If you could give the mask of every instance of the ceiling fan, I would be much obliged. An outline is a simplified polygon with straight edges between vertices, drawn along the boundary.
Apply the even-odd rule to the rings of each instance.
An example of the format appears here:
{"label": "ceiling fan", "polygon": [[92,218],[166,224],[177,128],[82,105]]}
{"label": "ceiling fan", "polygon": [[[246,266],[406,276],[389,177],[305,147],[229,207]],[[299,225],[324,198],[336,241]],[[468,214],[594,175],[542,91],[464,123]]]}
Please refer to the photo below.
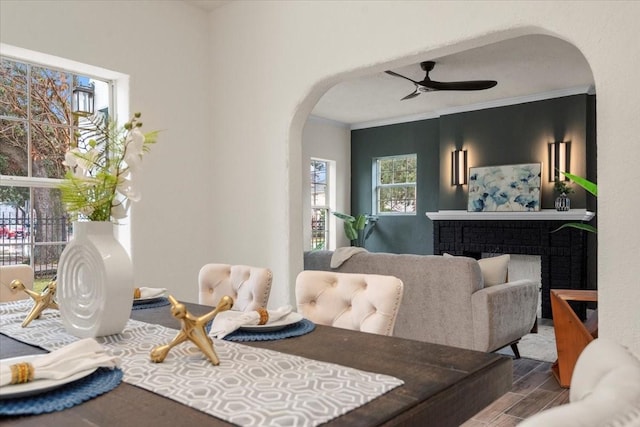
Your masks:
{"label": "ceiling fan", "polygon": [[422,69],[426,72],[425,78],[419,82],[392,71],[386,71],[387,74],[405,79],[411,81],[416,87],[415,91],[401,99],[404,100],[413,98],[424,92],[439,91],[466,91],[483,90],[491,88],[497,85],[497,81],[489,80],[462,81],[454,82],[439,82],[430,79],[429,72],[433,70],[435,63],[434,61],[425,61],[420,64]]}

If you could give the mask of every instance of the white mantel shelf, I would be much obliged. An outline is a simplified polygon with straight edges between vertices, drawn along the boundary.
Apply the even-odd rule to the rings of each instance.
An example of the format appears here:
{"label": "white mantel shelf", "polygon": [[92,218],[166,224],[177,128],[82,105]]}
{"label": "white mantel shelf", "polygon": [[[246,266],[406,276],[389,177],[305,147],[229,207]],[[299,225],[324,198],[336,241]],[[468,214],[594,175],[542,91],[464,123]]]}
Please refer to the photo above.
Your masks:
{"label": "white mantel shelf", "polygon": [[499,220],[522,220],[533,221],[537,220],[582,221],[590,221],[596,214],[585,209],[573,209],[563,212],[552,209],[545,209],[535,212],[470,212],[459,210],[443,210],[436,212],[426,212],[426,216],[432,220],[439,220],[443,221],[450,220],[490,220],[494,221]]}

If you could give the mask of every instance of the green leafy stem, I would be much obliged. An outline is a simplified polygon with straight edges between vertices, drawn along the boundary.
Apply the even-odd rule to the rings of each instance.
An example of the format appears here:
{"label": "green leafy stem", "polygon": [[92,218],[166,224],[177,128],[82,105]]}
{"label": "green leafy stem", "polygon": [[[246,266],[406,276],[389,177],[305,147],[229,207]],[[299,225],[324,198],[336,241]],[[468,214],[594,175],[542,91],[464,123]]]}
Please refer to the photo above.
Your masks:
{"label": "green leafy stem", "polygon": [[[582,177],[566,172],[560,172],[565,176],[588,192],[597,197],[598,191],[597,184],[586,179]],[[564,228],[573,228],[582,230],[594,233],[597,233],[597,228],[585,223],[566,223],[551,232],[556,232]]]}

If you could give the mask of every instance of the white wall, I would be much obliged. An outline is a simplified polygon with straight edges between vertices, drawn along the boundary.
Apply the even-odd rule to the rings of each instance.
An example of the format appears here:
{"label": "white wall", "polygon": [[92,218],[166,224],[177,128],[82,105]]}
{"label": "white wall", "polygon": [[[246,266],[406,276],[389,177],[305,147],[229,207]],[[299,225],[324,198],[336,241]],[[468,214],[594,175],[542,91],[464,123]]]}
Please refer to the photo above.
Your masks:
{"label": "white wall", "polygon": [[142,186],[142,201],[134,205],[131,213],[132,253],[136,283],[140,285],[167,287],[177,298],[197,302],[197,276],[199,268],[211,259],[207,250],[213,240],[210,224],[216,220],[215,206],[211,201],[211,161],[215,146],[210,137],[210,108],[207,96],[211,83],[207,76],[210,65],[207,14],[182,2],[40,1],[4,1],[0,1],[0,42],[85,63],[130,75],[130,111],[141,111],[145,130],[162,129],[158,142],[143,161]]}
{"label": "white wall", "polygon": [[[137,279],[153,285],[164,284],[180,296],[194,297],[192,274],[206,260],[241,262],[270,266],[275,274],[271,305],[293,301],[293,280],[302,267],[302,229],[301,138],[307,116],[323,93],[340,79],[384,70],[524,34],[539,33],[554,35],[577,45],[593,69],[598,97],[599,271],[599,334],[616,340],[640,353],[640,263],[635,262],[640,234],[637,217],[640,201],[623,182],[635,182],[635,163],[640,157],[640,91],[636,81],[640,60],[634,40],[639,40],[640,3],[587,1],[549,2],[456,2],[370,1],[332,2],[248,1],[227,3],[209,15],[209,40],[202,39],[206,32],[203,13],[179,2],[38,2],[0,1],[0,38],[2,42],[62,56],[131,74],[132,106],[146,114],[148,127],[169,129],[145,162],[143,199],[134,213],[134,261]],[[175,211],[191,212],[194,221],[180,220]],[[87,41],[86,34],[96,34],[96,23],[101,24],[101,34]],[[191,89],[170,85],[175,82],[191,84]],[[168,174],[178,169],[182,173],[174,179]],[[209,104],[202,94],[211,88]],[[86,16],[100,18],[83,24]]]}
{"label": "white wall", "polygon": [[[338,123],[309,116],[304,126],[302,138],[302,198],[303,228],[303,246],[305,250],[310,250],[311,220],[310,185],[309,165],[311,158],[335,161],[335,176],[336,186],[329,191],[335,191],[336,201],[335,210],[339,212],[350,213],[351,159],[350,130],[348,126]],[[329,219],[329,224],[333,231],[331,240],[335,242],[335,247],[349,246],[350,242],[344,234],[342,221],[331,215]]]}
{"label": "white wall", "polygon": [[[635,181],[632,162],[640,157],[639,123],[640,94],[635,80],[640,58],[631,40],[637,40],[640,35],[636,21],[640,13],[640,4],[631,2],[570,1],[566,2],[396,2],[374,1],[332,2],[232,2],[211,14],[212,41],[211,53],[214,58],[225,58],[227,64],[213,71],[212,78],[218,88],[213,96],[214,140],[225,144],[220,149],[234,161],[218,165],[224,172],[245,183],[244,188],[253,188],[243,198],[243,209],[263,209],[269,227],[249,225],[249,231],[261,244],[249,248],[241,243],[217,251],[262,261],[274,269],[273,304],[291,300],[293,279],[302,267],[301,252],[302,208],[300,183],[301,131],[308,114],[321,95],[339,79],[384,70],[524,34],[539,33],[554,35],[575,44],[587,58],[594,73],[598,98],[598,175],[600,188],[599,239],[600,334],[618,340],[640,353],[640,285],[640,263],[634,262],[640,239],[640,227],[635,226],[639,200],[627,194],[628,188],[618,183]],[[214,233],[227,242],[243,219],[229,211],[220,221]],[[252,173],[251,178],[259,177],[261,188],[250,187],[245,175],[234,168],[233,163],[241,161]],[[224,197],[233,197],[233,188],[221,188]],[[269,84],[248,85],[257,76]],[[251,156],[244,148],[251,146]]]}

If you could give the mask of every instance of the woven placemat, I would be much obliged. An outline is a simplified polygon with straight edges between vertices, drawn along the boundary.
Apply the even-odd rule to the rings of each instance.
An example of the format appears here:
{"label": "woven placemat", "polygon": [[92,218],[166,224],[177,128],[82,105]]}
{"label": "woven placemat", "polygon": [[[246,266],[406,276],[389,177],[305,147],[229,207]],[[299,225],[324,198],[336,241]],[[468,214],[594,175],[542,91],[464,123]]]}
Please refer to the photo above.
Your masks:
{"label": "woven placemat", "polygon": [[136,310],[152,308],[160,307],[170,305],[170,301],[166,298],[162,297],[162,298],[147,301],[141,300],[143,301],[134,301],[133,303],[132,310]]}
{"label": "woven placemat", "polygon": [[10,398],[0,400],[0,415],[8,416],[41,414],[63,410],[84,402],[111,390],[120,384],[124,372],[120,369],[99,368],[92,374],[52,390],[31,396]]}
{"label": "woven placemat", "polygon": [[244,330],[238,330],[224,337],[224,340],[237,342],[256,341],[265,341],[282,339],[307,334],[315,329],[315,324],[307,319],[303,319],[296,323],[279,330],[271,332],[250,331]]}

